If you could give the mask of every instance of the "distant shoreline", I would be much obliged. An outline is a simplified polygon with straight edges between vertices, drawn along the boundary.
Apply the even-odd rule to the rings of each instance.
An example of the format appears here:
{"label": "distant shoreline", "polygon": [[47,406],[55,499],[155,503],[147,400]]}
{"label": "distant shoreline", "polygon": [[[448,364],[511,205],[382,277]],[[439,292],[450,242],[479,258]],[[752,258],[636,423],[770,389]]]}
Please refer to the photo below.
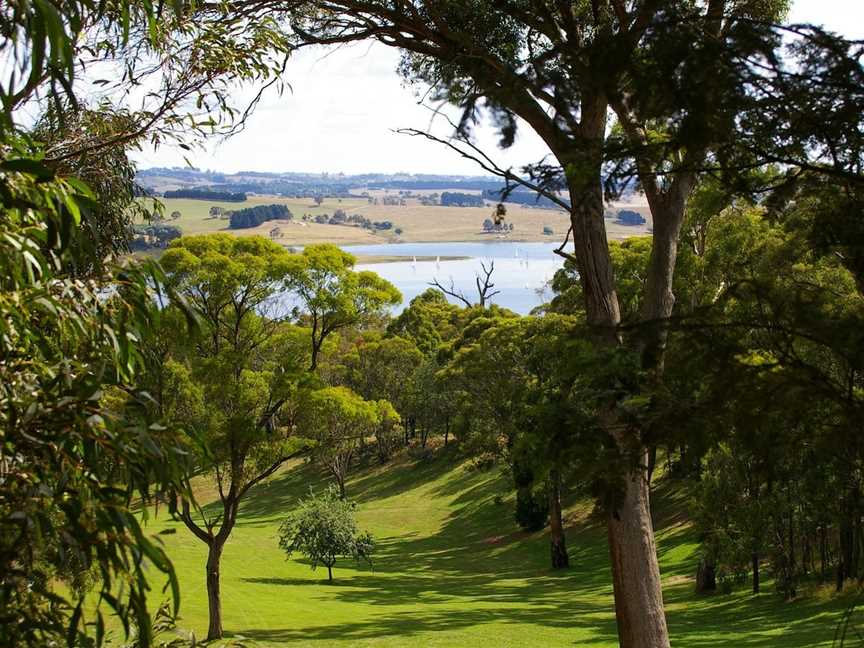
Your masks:
{"label": "distant shoreline", "polygon": [[363,264],[367,265],[402,262],[411,262],[415,261],[419,262],[446,261],[452,261],[465,260],[471,258],[467,256],[442,256],[438,257],[428,256],[422,256],[410,257],[402,255],[355,255],[358,265]]}

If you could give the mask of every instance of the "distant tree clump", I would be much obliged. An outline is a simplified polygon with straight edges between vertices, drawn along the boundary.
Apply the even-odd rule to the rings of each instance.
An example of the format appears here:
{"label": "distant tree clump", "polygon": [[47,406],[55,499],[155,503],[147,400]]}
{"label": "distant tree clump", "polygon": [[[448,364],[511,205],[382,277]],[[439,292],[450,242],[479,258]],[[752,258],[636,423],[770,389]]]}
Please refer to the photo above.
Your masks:
{"label": "distant tree clump", "polygon": [[202,200],[216,200],[226,202],[243,202],[247,200],[247,193],[239,192],[216,191],[203,189],[179,189],[166,191],[163,194],[165,198],[182,198]]}
{"label": "distant tree clump", "polygon": [[145,250],[153,248],[166,248],[171,241],[182,236],[182,231],[177,227],[173,225],[154,224],[147,226],[138,226],[134,228],[134,234],[130,244],[131,250]]}
{"label": "distant tree clump", "polygon": [[619,210],[616,216],[616,221],[620,224],[630,226],[638,226],[646,223],[646,219],[638,212],[631,210]]}
{"label": "distant tree clump", "polygon": [[209,212],[209,216],[212,218],[216,218],[220,217],[223,213],[223,209],[218,206],[211,206]]}
{"label": "distant tree clump", "polygon": [[445,206],[470,207],[482,207],[484,203],[483,197],[478,194],[470,194],[458,192],[442,192],[440,199],[440,205]]}
{"label": "distant tree clump", "polygon": [[483,231],[486,232],[490,232],[494,230],[495,226],[492,220],[488,218],[484,220],[483,225]]}
{"label": "distant tree clump", "polygon": [[279,535],[279,545],[289,558],[294,552],[299,552],[307,557],[313,570],[320,564],[327,567],[329,581],[333,581],[332,570],[339,556],[349,556],[358,562],[364,561],[371,565],[371,556],[374,546],[374,540],[369,532],[358,530],[354,515],[355,504],[339,497],[337,489],[332,486],[319,495],[311,493],[280,526]]}
{"label": "distant tree clump", "polygon": [[230,215],[230,229],[236,229],[251,228],[256,227],[267,221],[274,220],[290,220],[293,216],[289,209],[285,205],[279,204],[272,204],[270,205],[260,205],[232,212]]}
{"label": "distant tree clump", "polygon": [[543,229],[543,234],[546,235],[550,236],[554,234],[554,232],[552,228],[548,226],[544,226]]}

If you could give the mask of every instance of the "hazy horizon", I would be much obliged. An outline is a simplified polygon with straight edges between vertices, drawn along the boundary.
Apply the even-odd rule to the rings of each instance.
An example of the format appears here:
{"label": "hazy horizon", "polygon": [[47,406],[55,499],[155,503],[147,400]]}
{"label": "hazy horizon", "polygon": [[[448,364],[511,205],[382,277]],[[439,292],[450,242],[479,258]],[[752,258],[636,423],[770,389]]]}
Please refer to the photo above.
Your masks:
{"label": "hazy horizon", "polygon": [[[410,174],[484,176],[477,165],[439,144],[393,132],[397,128],[418,128],[446,138],[453,130],[445,118],[435,117],[429,107],[418,103],[417,92],[423,89],[407,87],[396,71],[400,52],[377,43],[361,43],[350,46],[301,52],[290,61],[283,78],[292,88],[280,97],[271,92],[265,95],[243,131],[224,142],[210,140],[204,150],[185,151],[168,145],[131,154],[142,170],[153,167],[186,167],[186,158],[197,168],[228,174],[240,171],[278,173]],[[849,38],[864,38],[864,3],[851,0],[798,0],[794,2],[789,21],[820,24]],[[495,130],[485,123],[475,131],[477,145],[492,156],[500,166],[518,168],[550,154],[544,143],[525,125],[520,129],[514,146],[504,151],[498,148]],[[459,110],[441,105],[442,112],[454,119]],[[237,96],[251,98],[253,91],[247,88]]]}

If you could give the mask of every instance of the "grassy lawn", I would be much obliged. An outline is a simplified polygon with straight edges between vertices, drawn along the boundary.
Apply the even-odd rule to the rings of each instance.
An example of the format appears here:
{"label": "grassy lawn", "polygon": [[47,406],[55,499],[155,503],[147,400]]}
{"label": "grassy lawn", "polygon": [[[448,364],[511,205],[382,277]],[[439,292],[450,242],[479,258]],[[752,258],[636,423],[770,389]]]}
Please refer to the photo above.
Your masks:
{"label": "grassy lawn", "polygon": [[[301,559],[286,561],[277,546],[276,533],[280,519],[310,487],[319,488],[325,483],[311,467],[302,464],[285,471],[251,493],[225,550],[222,569],[224,626],[228,635],[252,638],[258,646],[271,646],[617,646],[605,531],[588,517],[588,505],[579,502],[568,509],[568,539],[572,568],[560,573],[548,569],[548,544],[544,533],[523,534],[512,520],[512,498],[499,471],[468,471],[446,452],[433,461],[416,464],[404,457],[387,466],[358,470],[348,486],[349,497],[357,501],[360,526],[373,532],[378,544],[373,570],[345,561],[336,565],[333,584],[326,583],[326,570],[311,571]],[[743,589],[730,595],[700,597],[693,594],[696,543],[681,513],[686,505],[683,497],[661,482],[654,496],[659,549],[670,629],[675,647],[830,646],[836,622],[849,597],[833,597],[814,587],[793,604],[781,601],[766,582],[765,593],[753,597]],[[207,609],[204,585],[205,546],[164,516],[149,524],[150,533],[176,527],[176,533],[160,535],[176,565],[183,592],[180,626],[202,637],[206,632]]]}
{"label": "grassy lawn", "polygon": [[[410,198],[405,206],[371,204],[364,198],[327,198],[319,207],[310,199],[292,199],[273,196],[250,196],[246,202],[236,203],[187,199],[161,199],[165,207],[166,218],[174,211],[180,211],[181,218],[167,223],[178,226],[186,235],[224,231],[239,235],[268,235],[275,225],[283,231],[279,242],[285,245],[298,245],[326,242],[341,244],[369,244],[395,242],[494,241],[497,235],[482,232],[482,223],[491,213],[491,208],[425,206]],[[570,222],[565,212],[509,204],[507,220],[514,224],[514,231],[506,238],[517,241],[557,241],[563,238]],[[256,228],[229,231],[227,219],[209,218],[210,206],[218,206],[226,210],[235,210],[262,204],[285,204],[294,214],[293,221],[269,221]],[[359,214],[376,221],[390,221],[403,230],[399,237],[392,230],[375,233],[358,227],[301,222],[302,214],[331,214],[340,207],[350,214]],[[612,240],[648,233],[648,226],[628,227],[607,219],[607,233]],[[638,210],[650,219],[646,206],[617,205],[609,208],[613,212],[620,207]],[[554,236],[543,235],[543,227],[553,228]]]}

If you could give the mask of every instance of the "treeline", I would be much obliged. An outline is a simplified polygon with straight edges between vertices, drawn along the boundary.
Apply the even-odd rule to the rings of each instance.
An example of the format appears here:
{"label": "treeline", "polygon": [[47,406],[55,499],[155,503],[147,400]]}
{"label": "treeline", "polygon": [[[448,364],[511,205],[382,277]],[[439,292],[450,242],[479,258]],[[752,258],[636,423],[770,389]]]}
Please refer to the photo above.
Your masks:
{"label": "treeline", "polygon": [[243,202],[247,200],[247,195],[242,192],[216,191],[205,189],[177,189],[179,190],[167,191],[162,194],[166,198],[180,198],[228,202]]}
{"label": "treeline", "polygon": [[288,207],[283,204],[272,204],[268,205],[261,205],[230,212],[230,221],[229,228],[234,229],[253,228],[258,226],[267,221],[274,220],[290,220],[293,216]]}
{"label": "treeline", "polygon": [[445,206],[472,207],[481,207],[485,204],[482,196],[478,194],[473,194],[457,192],[442,192],[440,199],[440,205]]}
{"label": "treeline", "polygon": [[[505,201],[512,203],[529,206],[560,208],[560,206],[548,198],[529,191],[521,191],[517,190],[512,192],[506,196]],[[498,189],[487,189],[483,191],[483,197],[487,200],[494,202],[500,202],[504,191],[503,187]]]}

